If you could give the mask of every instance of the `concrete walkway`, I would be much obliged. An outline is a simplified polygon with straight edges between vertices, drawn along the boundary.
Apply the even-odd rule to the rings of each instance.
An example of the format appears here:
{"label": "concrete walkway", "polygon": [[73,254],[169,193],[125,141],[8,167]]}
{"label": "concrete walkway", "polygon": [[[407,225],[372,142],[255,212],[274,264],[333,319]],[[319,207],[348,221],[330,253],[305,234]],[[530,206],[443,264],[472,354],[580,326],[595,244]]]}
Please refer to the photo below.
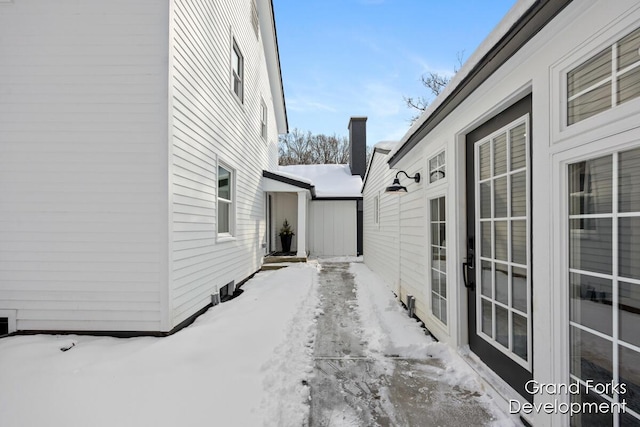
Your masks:
{"label": "concrete walkway", "polygon": [[311,396],[310,426],[457,426],[491,425],[492,417],[477,400],[478,394],[442,382],[435,378],[442,365],[438,359],[401,359],[392,355],[377,357],[367,357],[366,344],[362,338],[360,319],[357,313],[356,286],[347,263],[323,263],[320,278],[319,294],[324,314],[318,318],[314,355],[314,376],[310,382]]}

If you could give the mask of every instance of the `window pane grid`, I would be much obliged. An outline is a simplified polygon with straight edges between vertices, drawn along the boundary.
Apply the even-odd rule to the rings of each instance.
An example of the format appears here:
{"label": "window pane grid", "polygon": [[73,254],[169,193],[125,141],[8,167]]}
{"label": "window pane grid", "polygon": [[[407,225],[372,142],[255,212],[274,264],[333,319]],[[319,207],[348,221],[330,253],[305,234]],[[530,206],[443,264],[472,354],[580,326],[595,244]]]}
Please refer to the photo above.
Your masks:
{"label": "window pane grid", "polygon": [[[637,212],[618,212],[626,204],[620,204],[620,200],[628,200],[635,189],[633,185],[620,185],[628,169],[637,170],[640,162],[632,160],[625,163],[626,159],[632,159],[639,150],[635,149],[596,159],[595,162],[605,159],[610,165],[611,174],[591,174],[584,166],[593,160],[571,164],[569,170],[570,187],[569,202],[573,193],[586,192],[591,185],[611,189],[610,200],[610,213],[598,214],[583,213],[579,215],[568,215],[570,220],[589,218],[607,218],[611,226],[603,229],[608,234],[611,244],[605,248],[610,255],[611,263],[609,271],[602,272],[595,261],[601,259],[603,255],[599,251],[602,245],[594,244],[586,245],[581,242],[570,245],[570,259],[579,259],[580,268],[568,268],[570,275],[582,276],[580,292],[576,294],[575,283],[570,300],[570,326],[587,334],[586,340],[578,334],[578,342],[571,342],[572,378],[582,382],[603,375],[615,382],[627,384],[627,389],[640,389],[640,376],[633,371],[640,357],[640,338],[637,325],[640,320],[640,291],[632,288],[640,285],[640,276],[636,278],[622,277],[633,273],[635,247],[630,242],[639,238],[640,222],[622,221],[640,217]],[[615,403],[626,399],[631,407],[640,408],[637,395],[629,394],[597,395]],[[570,241],[574,241],[575,233],[584,233],[597,239],[603,228],[592,230],[577,229],[570,227]],[[582,290],[582,283],[599,283],[609,284],[604,288],[591,285]],[[637,412],[628,410],[626,417],[640,418]],[[615,424],[622,420],[622,415],[613,414]],[[603,205],[597,201],[588,206],[593,209]],[[583,170],[578,183],[575,170]],[[608,355],[608,360],[601,355]],[[573,372],[580,367],[580,372]],[[611,294],[609,302],[607,293]]]}
{"label": "window pane grid", "polygon": [[218,176],[217,180],[218,184],[217,191],[217,231],[221,234],[231,234],[233,225],[233,178],[231,170],[222,166],[218,166]]}
{"label": "window pane grid", "polygon": [[[477,300],[477,316],[478,334],[520,364],[529,369],[530,337],[530,323],[528,309],[530,302],[530,280],[528,272],[528,256],[529,238],[528,234],[529,196],[527,120],[508,126],[476,145],[477,160],[476,185],[476,211],[481,213],[476,220],[477,234],[480,238],[478,261],[481,267],[478,272],[481,288]],[[514,270],[522,276],[514,280]],[[525,290],[513,288],[522,287],[523,279]]]}
{"label": "window pane grid", "polygon": [[637,29],[630,34],[624,37],[609,47],[590,58],[566,74],[567,86],[567,125],[571,125],[619,105],[630,100],[640,97],[640,44],[640,29]]}
{"label": "window pane grid", "polygon": [[445,178],[446,176],[445,154],[444,150],[430,159],[428,163],[429,165],[429,182],[432,183]]}
{"label": "window pane grid", "polygon": [[430,200],[430,204],[431,256],[431,306],[433,315],[447,326],[447,308],[446,310],[447,298],[446,251],[446,221],[445,196]]}

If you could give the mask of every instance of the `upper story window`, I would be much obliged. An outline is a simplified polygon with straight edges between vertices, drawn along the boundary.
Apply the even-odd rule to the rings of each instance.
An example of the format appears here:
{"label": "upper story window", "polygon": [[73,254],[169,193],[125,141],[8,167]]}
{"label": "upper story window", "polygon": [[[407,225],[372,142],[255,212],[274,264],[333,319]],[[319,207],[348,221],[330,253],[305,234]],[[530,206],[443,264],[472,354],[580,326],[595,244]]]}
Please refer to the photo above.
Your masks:
{"label": "upper story window", "polygon": [[443,151],[438,154],[430,159],[429,160],[429,182],[432,183],[445,178],[445,171],[446,167],[445,162],[445,152]]}
{"label": "upper story window", "polygon": [[260,122],[261,128],[261,135],[264,140],[267,140],[268,135],[267,134],[267,120],[268,112],[267,107],[263,99],[261,102],[261,120],[260,118],[261,124]]}
{"label": "upper story window", "polygon": [[640,97],[640,28],[639,28],[597,54],[569,72],[567,76],[567,125],[571,125],[614,107],[635,98]]}
{"label": "upper story window", "polygon": [[244,70],[244,60],[241,52],[235,40],[233,42],[232,55],[232,59],[233,91],[242,103],[243,101]]}

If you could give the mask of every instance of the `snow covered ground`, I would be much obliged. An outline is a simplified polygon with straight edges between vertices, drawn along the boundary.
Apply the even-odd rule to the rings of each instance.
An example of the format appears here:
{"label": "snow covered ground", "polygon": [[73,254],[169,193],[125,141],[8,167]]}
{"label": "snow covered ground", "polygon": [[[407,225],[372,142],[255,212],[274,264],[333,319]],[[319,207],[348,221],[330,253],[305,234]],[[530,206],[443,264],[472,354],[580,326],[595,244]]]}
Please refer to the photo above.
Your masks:
{"label": "snow covered ground", "polygon": [[[243,286],[244,293],[237,298],[212,308],[189,327],[167,338],[133,338],[125,339],[83,336],[17,336],[0,339],[0,427],[42,426],[58,427],[89,426],[292,426],[303,426],[309,412],[307,382],[313,370],[313,350],[317,316],[322,315],[318,295],[318,263],[292,265],[285,269],[260,273]],[[364,331],[372,355],[394,354],[409,357],[427,353],[442,358],[446,367],[442,379],[475,390],[481,390],[473,373],[448,347],[431,341],[413,320],[409,319],[378,277],[360,263],[354,263],[351,268],[358,284],[357,311],[367,326]],[[496,407],[491,411],[502,426],[509,420]]]}
{"label": "snow covered ground", "polygon": [[[189,327],[167,338],[134,338],[124,339],[82,336],[16,336],[0,340],[0,427],[141,426],[301,426],[308,412],[308,389],[301,382],[310,369],[312,335],[316,304],[317,272],[313,265],[298,264],[282,270],[260,273],[243,286],[244,292],[240,297],[212,308]],[[61,350],[74,344],[67,352]]]}

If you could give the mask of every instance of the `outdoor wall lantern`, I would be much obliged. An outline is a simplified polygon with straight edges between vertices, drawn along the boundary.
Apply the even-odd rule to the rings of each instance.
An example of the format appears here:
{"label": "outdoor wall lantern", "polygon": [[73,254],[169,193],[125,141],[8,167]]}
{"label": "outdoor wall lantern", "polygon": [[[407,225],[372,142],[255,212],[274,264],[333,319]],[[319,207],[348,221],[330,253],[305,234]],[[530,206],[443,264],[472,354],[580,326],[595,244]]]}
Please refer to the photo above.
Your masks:
{"label": "outdoor wall lantern", "polygon": [[385,193],[390,193],[394,194],[407,193],[407,188],[400,185],[399,179],[398,177],[400,173],[403,173],[407,178],[415,180],[416,184],[420,182],[420,174],[416,173],[414,177],[409,176],[405,171],[398,171],[395,177],[392,185],[386,188]]}

